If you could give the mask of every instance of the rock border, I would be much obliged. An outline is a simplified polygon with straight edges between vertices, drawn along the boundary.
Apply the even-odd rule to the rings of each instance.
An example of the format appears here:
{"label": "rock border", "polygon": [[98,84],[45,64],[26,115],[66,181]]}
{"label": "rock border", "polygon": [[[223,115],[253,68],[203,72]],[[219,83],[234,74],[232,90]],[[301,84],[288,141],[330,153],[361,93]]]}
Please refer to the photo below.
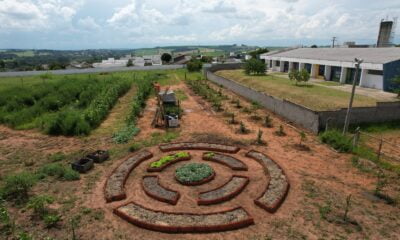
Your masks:
{"label": "rock border", "polygon": [[215,171],[213,169],[213,174],[208,177],[196,182],[187,182],[189,183],[179,181],[176,177],[176,174],[175,177],[174,177],[176,181],[180,184],[184,185],[185,186],[197,186],[202,185],[211,181],[214,180],[214,179],[216,175]]}
{"label": "rock border", "polygon": [[144,150],[134,154],[129,157],[124,161],[115,169],[113,171],[109,177],[108,177],[106,182],[104,186],[104,193],[107,204],[114,201],[119,201],[125,199],[126,195],[124,187],[127,179],[134,168],[135,168],[144,161],[149,159],[153,157],[152,153],[146,150]]}
{"label": "rock border", "polygon": [[231,153],[235,154],[240,151],[240,148],[235,146],[225,145],[213,143],[205,143],[183,142],[181,143],[173,143],[163,144],[159,146],[160,150],[163,152],[177,151],[184,150],[198,150],[213,151],[227,153]]}
{"label": "rock border", "polygon": [[189,152],[189,157],[185,157],[179,158],[175,160],[169,162],[162,166],[158,168],[153,168],[149,167],[147,168],[147,172],[151,173],[154,172],[161,172],[168,167],[182,161],[188,161],[192,159],[192,157]]}
{"label": "rock border", "polygon": [[[237,159],[237,158],[227,155],[211,152],[215,155],[211,157],[205,156],[209,153],[205,152],[207,153],[203,153],[203,155],[202,159],[206,161],[211,161],[216,162],[220,164],[224,165],[236,171],[248,171],[248,168],[246,164],[240,160]],[[218,156],[230,158],[243,166],[241,167],[234,166],[225,161],[222,160],[218,158]]]}
{"label": "rock border", "polygon": [[[150,197],[159,201],[167,203],[172,205],[176,205],[180,197],[180,193],[171,189],[168,188],[160,184],[160,180],[159,176],[155,175],[147,175],[142,178],[142,188],[145,193]],[[165,191],[175,194],[175,197],[171,199],[172,198],[167,198],[156,194],[152,192],[146,187],[144,182],[145,180],[145,178],[156,178],[158,186]]]}
{"label": "rock border", "polygon": [[[271,178],[267,185],[266,190],[262,193],[260,197],[254,200],[255,204],[260,207],[271,213],[275,213],[283,203],[289,191],[290,185],[289,180],[283,169],[274,161],[266,155],[260,152],[254,150],[250,150],[246,155],[246,156],[255,160],[259,162],[264,168],[265,172],[268,172]],[[266,197],[272,195],[271,191],[276,191],[278,184],[283,184],[284,186],[279,194],[271,204],[266,204],[260,200]],[[267,163],[261,158],[265,158],[268,162]]]}
{"label": "rock border", "polygon": [[[212,190],[207,191],[199,193],[198,201],[198,205],[211,205],[221,203],[232,199],[238,195],[243,191],[250,181],[249,177],[245,176],[235,175],[233,175],[228,182]],[[209,193],[222,189],[230,183],[235,178],[244,178],[246,179],[244,183],[232,192],[229,193],[221,197],[213,199],[207,200],[202,200],[200,195]]]}
{"label": "rock border", "polygon": [[[254,224],[254,220],[248,212],[244,208],[240,207],[218,212],[204,214],[184,213],[175,213],[165,212],[160,210],[158,211],[147,208],[133,202],[127,204],[114,209],[114,214],[131,223],[137,226],[150,230],[159,232],[172,233],[204,233],[219,232],[240,229]],[[158,224],[154,221],[143,221],[139,219],[133,217],[121,211],[120,208],[127,207],[132,204],[137,206],[136,207],[144,209],[144,210],[163,214],[172,216],[177,215],[177,216],[188,215],[187,218],[188,218],[186,222],[190,222],[191,216],[208,216],[222,214],[231,214],[235,211],[240,210],[244,212],[247,216],[244,220],[236,221],[222,224],[210,225],[201,224],[189,226],[173,226]]]}

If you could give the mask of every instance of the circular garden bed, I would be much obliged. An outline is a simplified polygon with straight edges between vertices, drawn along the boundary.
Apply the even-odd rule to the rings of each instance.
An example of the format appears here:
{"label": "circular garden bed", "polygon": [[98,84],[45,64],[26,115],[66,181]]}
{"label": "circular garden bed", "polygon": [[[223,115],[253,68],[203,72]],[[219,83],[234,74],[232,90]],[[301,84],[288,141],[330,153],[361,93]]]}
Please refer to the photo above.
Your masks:
{"label": "circular garden bed", "polygon": [[210,181],[215,177],[215,173],[213,169],[207,164],[201,163],[188,163],[190,164],[186,164],[181,167],[177,168],[175,172],[175,177],[178,182],[184,185],[191,186],[195,186],[200,185],[206,183]]}

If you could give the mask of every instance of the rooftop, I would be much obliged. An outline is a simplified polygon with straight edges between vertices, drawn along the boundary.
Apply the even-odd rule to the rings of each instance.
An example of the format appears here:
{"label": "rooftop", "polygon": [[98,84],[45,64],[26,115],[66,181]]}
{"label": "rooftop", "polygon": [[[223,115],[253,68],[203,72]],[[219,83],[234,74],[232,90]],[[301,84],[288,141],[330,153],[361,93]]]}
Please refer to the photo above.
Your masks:
{"label": "rooftop", "polygon": [[296,49],[278,53],[262,55],[262,56],[266,56],[288,58],[299,58],[306,59],[334,61],[349,62],[354,62],[354,58],[359,58],[363,59],[365,63],[383,64],[395,61],[400,60],[400,48],[299,48]]}

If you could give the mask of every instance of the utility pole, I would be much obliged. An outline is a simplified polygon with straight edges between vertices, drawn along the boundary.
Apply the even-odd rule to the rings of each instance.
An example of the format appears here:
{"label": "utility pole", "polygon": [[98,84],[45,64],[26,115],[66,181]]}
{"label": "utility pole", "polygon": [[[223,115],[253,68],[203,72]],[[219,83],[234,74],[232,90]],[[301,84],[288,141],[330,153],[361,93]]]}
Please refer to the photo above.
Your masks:
{"label": "utility pole", "polygon": [[356,68],[355,77],[354,75],[352,90],[349,105],[346,116],[345,121],[343,132],[343,136],[344,135],[347,133],[349,126],[351,112],[353,104],[356,87],[356,85],[359,74],[360,65],[362,64],[363,60],[361,59],[355,58],[355,64]]}
{"label": "utility pole", "polygon": [[333,37],[332,40],[332,48],[335,48],[335,43],[337,39],[337,37]]}

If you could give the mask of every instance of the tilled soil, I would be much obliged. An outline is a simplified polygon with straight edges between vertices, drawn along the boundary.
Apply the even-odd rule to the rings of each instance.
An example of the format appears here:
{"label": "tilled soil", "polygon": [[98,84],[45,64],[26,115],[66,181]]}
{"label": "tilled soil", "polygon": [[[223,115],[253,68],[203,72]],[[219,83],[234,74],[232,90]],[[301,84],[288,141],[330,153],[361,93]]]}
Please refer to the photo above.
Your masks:
{"label": "tilled soil", "polygon": [[199,199],[200,200],[213,200],[223,198],[229,196],[233,196],[237,192],[247,183],[248,179],[243,177],[234,176],[228,183],[217,189],[208,192],[202,193],[200,194]]}
{"label": "tilled soil", "polygon": [[266,205],[271,207],[281,200],[285,195],[287,190],[288,184],[288,180],[285,175],[281,168],[273,161],[263,154],[251,151],[247,155],[256,159],[262,163],[266,169],[265,169],[269,174],[271,178],[267,189],[263,195],[257,200]]}
{"label": "tilled soil", "polygon": [[214,226],[238,222],[243,221],[249,218],[249,216],[244,210],[240,208],[226,212],[221,213],[203,214],[195,214],[173,213],[167,213],[159,211],[153,211],[142,207],[133,203],[132,203],[125,206],[118,208],[118,211],[136,220],[147,223],[152,224],[164,226],[180,227],[205,226]]}
{"label": "tilled soil", "polygon": [[[247,166],[244,163],[237,159],[231,156],[216,153],[212,153],[214,154],[210,157],[209,158],[211,161],[215,161],[226,165],[235,170],[247,170]],[[207,153],[204,154],[207,155]]]}
{"label": "tilled soil", "polygon": [[178,192],[169,190],[165,188],[161,185],[160,184],[157,176],[146,176],[145,178],[144,176],[142,183],[144,188],[146,192],[148,192],[152,195],[158,196],[159,198],[168,200],[169,201],[173,201],[179,197]]}

